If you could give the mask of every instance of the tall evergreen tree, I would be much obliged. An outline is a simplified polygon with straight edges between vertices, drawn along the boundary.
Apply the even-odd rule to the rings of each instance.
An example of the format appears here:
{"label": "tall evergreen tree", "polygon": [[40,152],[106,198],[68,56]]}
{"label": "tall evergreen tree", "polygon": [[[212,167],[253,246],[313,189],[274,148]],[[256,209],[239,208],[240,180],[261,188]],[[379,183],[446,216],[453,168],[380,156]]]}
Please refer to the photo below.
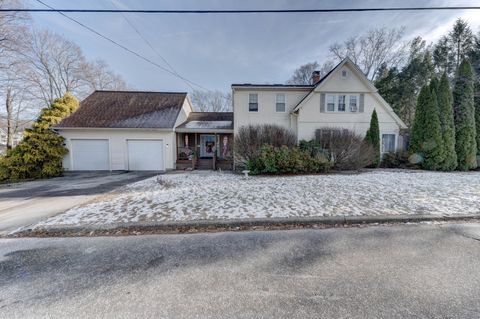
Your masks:
{"label": "tall evergreen tree", "polygon": [[63,146],[64,138],[57,133],[51,130],[51,126],[58,123],[64,118],[72,113],[78,106],[78,100],[67,92],[63,97],[55,100],[50,107],[44,108],[32,128],[25,131],[23,140],[13,149],[8,152],[5,157],[0,160],[0,180],[12,180],[36,178],[45,178],[57,176],[62,173],[62,162],[63,156],[67,154],[67,149]]}
{"label": "tall evergreen tree", "polygon": [[378,167],[380,163],[380,132],[378,118],[375,108],[372,113],[369,130],[368,128],[365,139],[366,142],[372,145],[375,151],[375,158],[373,163],[372,164],[373,167]]}
{"label": "tall evergreen tree", "polygon": [[425,139],[424,128],[426,123],[425,114],[425,106],[429,97],[430,90],[427,86],[423,86],[418,96],[416,105],[415,116],[414,118],[410,136],[409,151],[411,154],[415,154],[419,155],[423,157],[423,144]]}
{"label": "tall evergreen tree", "polygon": [[[435,93],[435,95],[438,95],[439,85],[440,84],[438,78],[435,76],[433,76],[430,81],[429,87],[431,91]],[[437,101],[438,103],[438,100]]]}
{"label": "tall evergreen tree", "polygon": [[434,170],[439,170],[444,160],[444,153],[439,115],[439,109],[436,92],[438,89],[438,81],[435,77],[429,85],[427,95],[425,96],[423,110],[425,112],[424,117],[423,137],[424,139],[422,145],[422,151],[424,158],[422,165],[423,169]]}
{"label": "tall evergreen tree", "polygon": [[451,50],[457,69],[460,65],[462,60],[466,58],[469,54],[474,44],[474,36],[468,24],[464,19],[458,18],[449,34],[449,40],[451,44]]}
{"label": "tall evergreen tree", "polygon": [[455,149],[455,130],[453,110],[453,99],[448,79],[446,72],[444,72],[441,78],[438,89],[437,101],[439,106],[439,116],[442,134],[444,158],[441,169],[447,171],[455,170],[457,166],[457,157]]}
{"label": "tall evergreen tree", "polygon": [[[477,95],[474,100],[475,100],[475,110],[476,130],[476,135],[477,151],[477,155],[479,155],[480,157],[480,95]],[[480,88],[476,91],[479,92],[480,92]]]}
{"label": "tall evergreen tree", "polygon": [[476,141],[475,112],[474,105],[474,78],[472,69],[468,60],[463,60],[458,69],[455,81],[455,87],[453,93],[453,99],[454,117],[456,132],[456,149],[458,164],[458,169],[465,170],[476,168],[477,164],[476,159],[477,148]]}

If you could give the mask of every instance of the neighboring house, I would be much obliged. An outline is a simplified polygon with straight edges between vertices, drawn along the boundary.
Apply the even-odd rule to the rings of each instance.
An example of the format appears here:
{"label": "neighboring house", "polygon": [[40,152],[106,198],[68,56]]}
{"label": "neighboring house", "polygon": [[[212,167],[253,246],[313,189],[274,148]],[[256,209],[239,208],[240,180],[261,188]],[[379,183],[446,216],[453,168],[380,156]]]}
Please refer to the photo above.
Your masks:
{"label": "neighboring house", "polygon": [[378,114],[381,135],[382,153],[402,148],[401,130],[407,127],[352,61],[346,58],[324,77],[320,79],[317,71],[312,85],[276,85],[232,84],[234,112],[194,112],[186,93],[162,92],[96,91],[84,100],[78,110],[54,127],[64,137],[69,153],[65,158],[63,165],[66,170],[164,170],[192,168],[214,168],[231,169],[233,165],[233,136],[243,125],[268,123],[282,126],[295,132],[299,141],[314,139],[317,129],[350,129],[363,136],[368,129],[372,112],[375,108]]}
{"label": "neighboring house", "polygon": [[[2,126],[1,128],[0,126],[0,154],[5,152],[6,151],[7,141],[7,127],[6,123],[0,122]],[[17,128],[16,132],[13,133],[13,146],[14,146],[18,145],[23,138],[23,133],[27,125],[22,125],[21,127]]]}
{"label": "neighboring house", "polygon": [[350,129],[360,135],[364,136],[368,130],[372,112],[375,108],[378,115],[380,129],[382,152],[394,151],[403,147],[403,141],[400,134],[402,130],[407,128],[405,124],[394,112],[388,103],[378,94],[377,90],[372,84],[351,60],[347,58],[342,61],[332,70],[321,79],[318,72],[313,74],[313,85],[287,85],[275,84],[271,85],[253,84],[232,84],[235,122],[234,133],[243,125],[267,123],[276,124],[292,130],[296,133],[298,140],[310,140],[314,138],[316,130],[330,128]]}
{"label": "neighboring house", "polygon": [[[78,110],[53,127],[65,138],[65,144],[70,153],[64,158],[63,165],[66,170],[143,170],[162,171],[176,169],[178,160],[178,167],[194,166],[208,168],[212,168],[211,162],[217,145],[221,145],[219,148],[220,154],[225,154],[225,159],[231,155],[230,148],[227,152],[221,147],[232,142],[233,124],[232,113],[213,114],[209,113],[199,114],[192,111],[192,107],[186,93],[166,92],[96,91],[82,101]],[[202,147],[195,153],[197,143],[202,143]],[[196,153],[204,159],[195,161]]]}

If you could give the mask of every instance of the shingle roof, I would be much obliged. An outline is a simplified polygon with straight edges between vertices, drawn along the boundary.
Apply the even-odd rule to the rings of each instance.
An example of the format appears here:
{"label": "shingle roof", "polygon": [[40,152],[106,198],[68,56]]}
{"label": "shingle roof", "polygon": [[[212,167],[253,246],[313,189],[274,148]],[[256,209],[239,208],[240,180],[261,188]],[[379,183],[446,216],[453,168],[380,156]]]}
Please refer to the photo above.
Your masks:
{"label": "shingle roof", "polygon": [[69,127],[115,128],[173,128],[187,94],[182,92],[151,92],[129,91],[96,91],[82,101],[80,107],[71,115],[63,120],[55,126],[56,128]]}
{"label": "shingle roof", "polygon": [[178,129],[212,129],[233,130],[233,112],[191,112],[188,117],[186,121],[176,128]]}
{"label": "shingle roof", "polygon": [[260,87],[279,88],[311,88],[315,86],[313,85],[299,85],[279,84],[258,84],[245,83],[241,84],[233,84],[230,86],[235,87]]}

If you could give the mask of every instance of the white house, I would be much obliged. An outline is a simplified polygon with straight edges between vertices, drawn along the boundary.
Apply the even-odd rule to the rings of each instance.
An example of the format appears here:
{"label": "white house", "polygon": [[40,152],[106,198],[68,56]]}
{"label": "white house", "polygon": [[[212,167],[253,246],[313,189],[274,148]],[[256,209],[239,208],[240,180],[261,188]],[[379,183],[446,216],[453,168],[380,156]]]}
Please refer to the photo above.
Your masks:
{"label": "white house", "polygon": [[314,73],[313,85],[289,85],[275,84],[271,85],[257,84],[232,84],[234,117],[234,132],[244,125],[266,123],[276,124],[292,130],[296,133],[298,140],[310,140],[314,138],[316,129],[333,128],[350,129],[360,135],[364,136],[368,130],[372,113],[375,108],[378,116],[380,129],[382,152],[394,151],[402,147],[403,143],[400,132],[408,126],[396,115],[390,106],[378,93],[374,86],[349,58],[342,60],[338,65],[321,79],[318,72]]}
{"label": "white house", "polygon": [[376,110],[378,114],[382,143],[382,152],[393,151],[402,147],[401,132],[406,126],[352,61],[346,58],[321,79],[316,72],[313,85],[294,85],[232,84],[233,112],[194,112],[186,93],[169,92],[96,91],[84,100],[78,110],[54,127],[64,137],[69,153],[64,159],[63,165],[66,170],[164,170],[192,168],[214,168],[231,169],[233,165],[233,137],[240,127],[250,124],[276,124],[292,130],[300,140],[309,140],[314,138],[316,130],[337,128],[350,129],[363,136],[368,129],[372,112]]}

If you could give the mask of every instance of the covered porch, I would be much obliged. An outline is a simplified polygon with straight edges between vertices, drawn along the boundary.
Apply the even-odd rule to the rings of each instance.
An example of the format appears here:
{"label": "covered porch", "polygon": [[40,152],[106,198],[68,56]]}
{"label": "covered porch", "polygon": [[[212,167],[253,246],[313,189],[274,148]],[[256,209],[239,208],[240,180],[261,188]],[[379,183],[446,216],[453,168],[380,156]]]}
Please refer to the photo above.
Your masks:
{"label": "covered porch", "polygon": [[176,158],[176,168],[180,170],[190,169],[221,170],[233,170],[233,114],[228,112],[192,112],[188,117],[187,121],[176,128],[176,143],[177,147]]}

